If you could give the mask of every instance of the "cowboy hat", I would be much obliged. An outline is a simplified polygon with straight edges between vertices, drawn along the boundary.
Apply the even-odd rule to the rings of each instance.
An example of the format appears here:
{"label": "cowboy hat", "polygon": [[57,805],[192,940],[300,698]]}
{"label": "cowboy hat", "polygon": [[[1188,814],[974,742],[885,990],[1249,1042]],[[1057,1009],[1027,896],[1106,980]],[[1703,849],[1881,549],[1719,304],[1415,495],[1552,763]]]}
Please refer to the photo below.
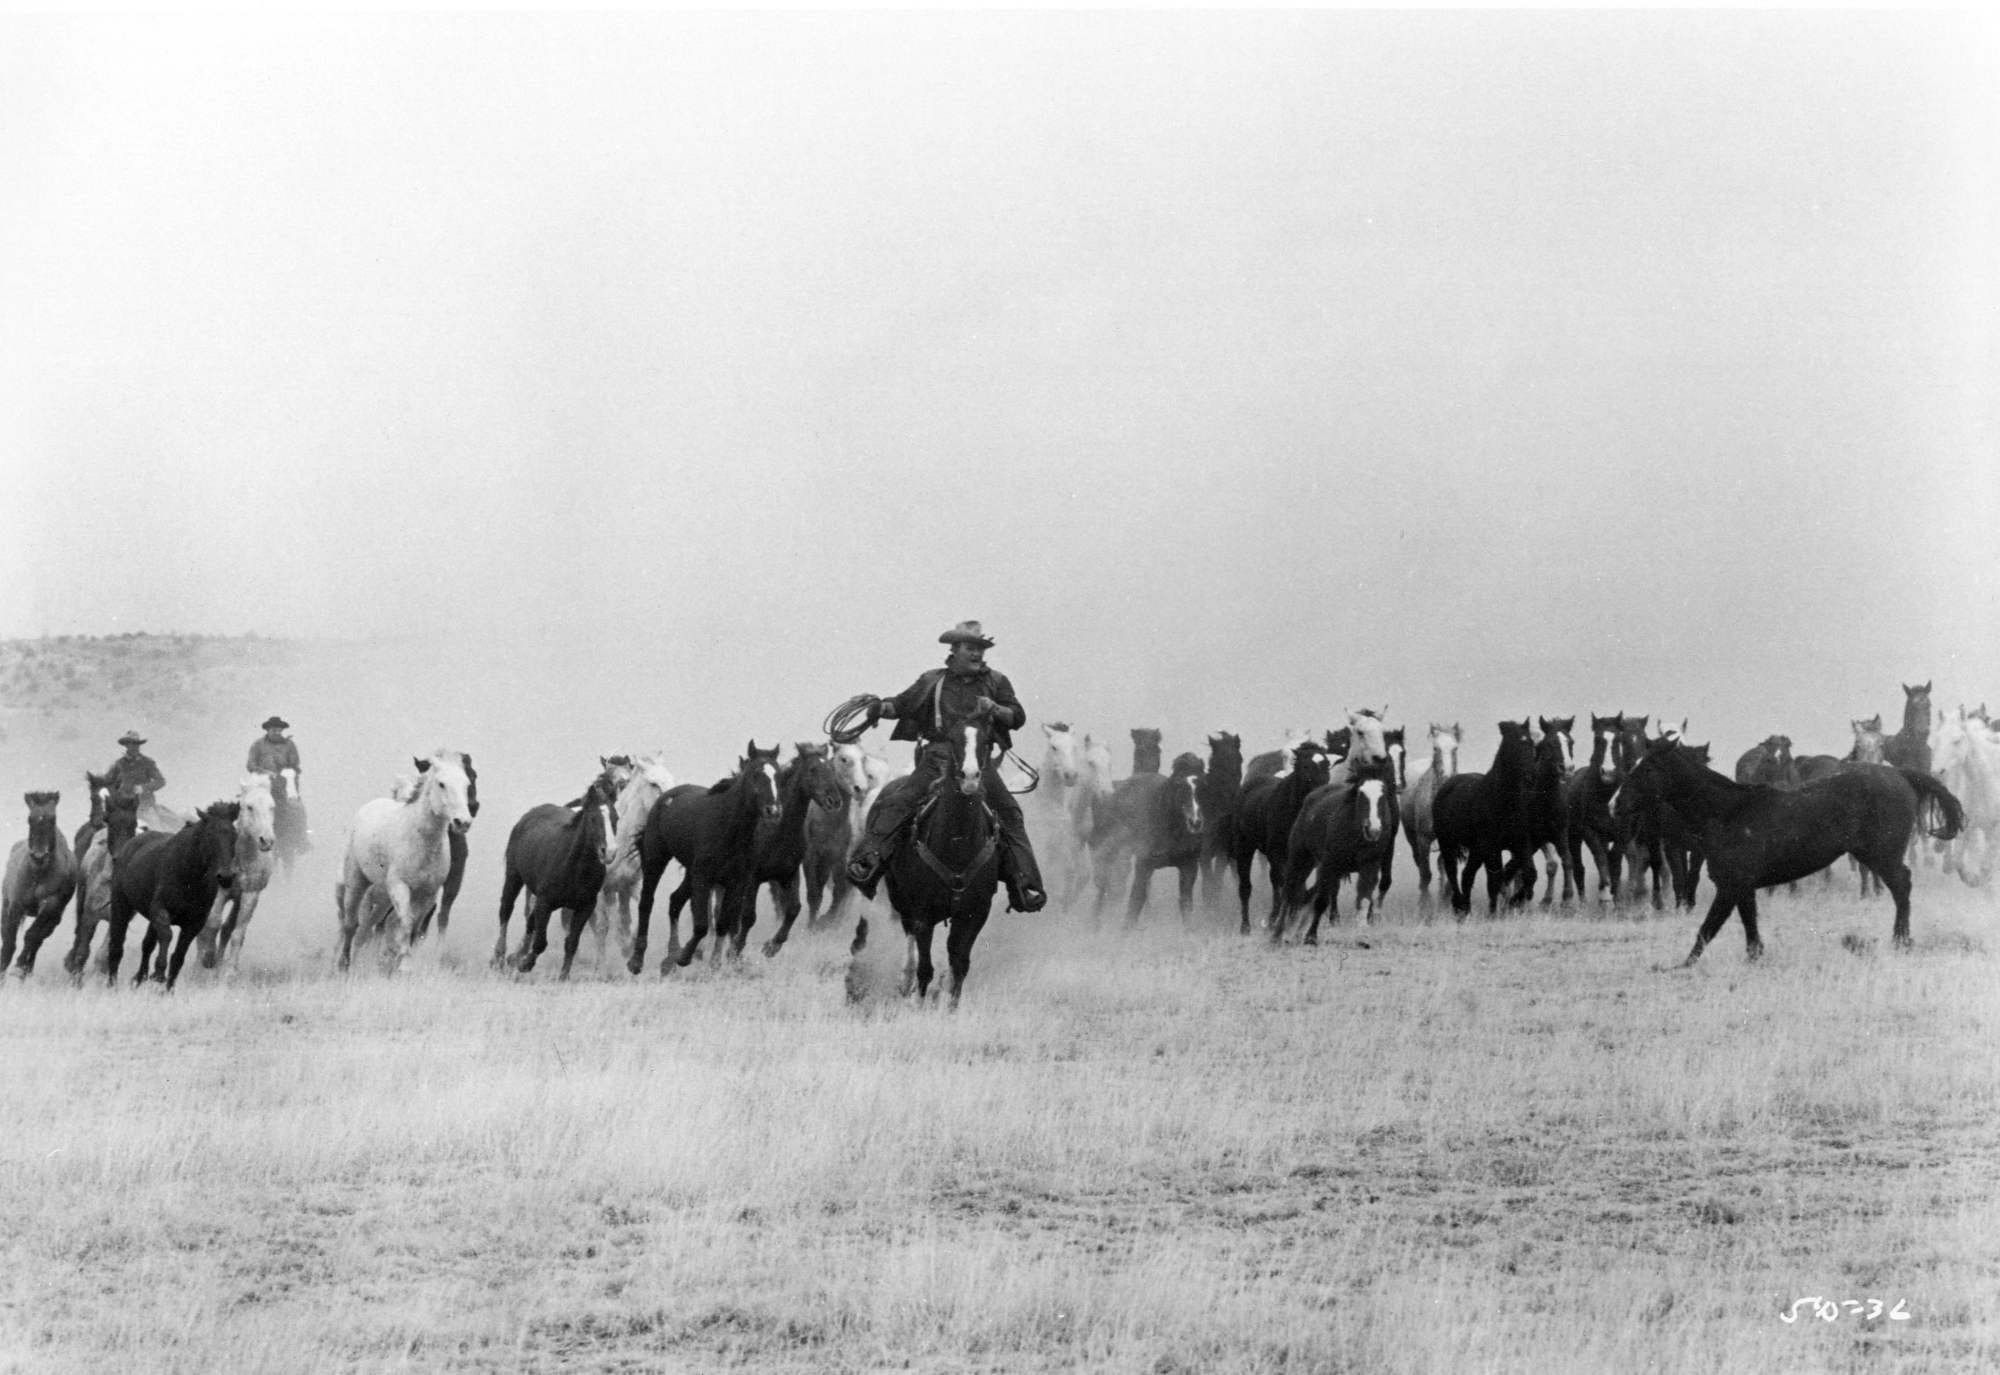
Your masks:
{"label": "cowboy hat", "polygon": [[984,635],[981,623],[973,619],[959,623],[939,636],[939,642],[948,645],[955,645],[961,643],[971,643],[982,649],[993,647],[995,641]]}
{"label": "cowboy hat", "polygon": [[116,741],[122,745],[141,745],[146,743],[146,739],[138,735],[137,730],[129,730]]}
{"label": "cowboy hat", "polygon": [[275,729],[289,729],[289,723],[279,716],[274,714],[262,722],[261,728],[266,730]]}

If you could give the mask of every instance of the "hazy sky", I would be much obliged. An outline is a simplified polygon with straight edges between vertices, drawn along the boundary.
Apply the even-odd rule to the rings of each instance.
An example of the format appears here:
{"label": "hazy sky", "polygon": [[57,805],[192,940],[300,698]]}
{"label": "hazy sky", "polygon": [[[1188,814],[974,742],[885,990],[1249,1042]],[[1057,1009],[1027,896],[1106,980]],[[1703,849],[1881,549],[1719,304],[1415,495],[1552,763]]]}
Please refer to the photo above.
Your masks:
{"label": "hazy sky", "polygon": [[1330,722],[1341,707],[1386,699],[1397,716],[1667,708],[1739,733],[1894,708],[1897,682],[1936,677],[1941,700],[2000,698],[2000,218],[1993,27],[1961,14],[1571,13],[853,14],[0,21],[0,635],[152,629],[311,635],[573,634],[615,672],[616,644],[821,711],[854,690],[893,691],[936,658],[946,624],[982,618],[1032,712],[1178,729]]}

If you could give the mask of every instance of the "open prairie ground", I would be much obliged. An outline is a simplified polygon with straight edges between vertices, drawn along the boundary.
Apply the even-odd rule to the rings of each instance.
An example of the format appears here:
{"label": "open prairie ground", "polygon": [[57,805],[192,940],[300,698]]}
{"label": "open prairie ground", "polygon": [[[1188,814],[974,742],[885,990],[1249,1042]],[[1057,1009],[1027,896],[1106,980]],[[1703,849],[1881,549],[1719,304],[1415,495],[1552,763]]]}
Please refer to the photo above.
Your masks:
{"label": "open prairie ground", "polygon": [[[1920,874],[1912,953],[1889,950],[1887,900],[1857,901],[1850,880],[1766,901],[1769,958],[1749,965],[1733,924],[1692,972],[1656,972],[1686,953],[1694,918],[1618,915],[1419,921],[1403,889],[1384,923],[1281,951],[1207,917],[1183,931],[1163,884],[1139,932],[1095,931],[1075,912],[996,916],[982,939],[961,1010],[905,1005],[881,989],[848,1004],[846,933],[801,931],[781,957],[634,979],[594,967],[588,941],[574,982],[490,975],[491,902],[470,889],[448,936],[403,977],[331,976],[331,903],[319,883],[272,891],[235,980],[193,970],[178,993],[69,987],[57,957],[1,991],[0,1369],[51,1371],[577,1370],[974,1371],[1926,1371],[2000,1368],[2000,964],[1992,896]],[[901,937],[878,912],[871,977],[889,981]],[[1882,1308],[1815,1316],[1806,1296]]]}

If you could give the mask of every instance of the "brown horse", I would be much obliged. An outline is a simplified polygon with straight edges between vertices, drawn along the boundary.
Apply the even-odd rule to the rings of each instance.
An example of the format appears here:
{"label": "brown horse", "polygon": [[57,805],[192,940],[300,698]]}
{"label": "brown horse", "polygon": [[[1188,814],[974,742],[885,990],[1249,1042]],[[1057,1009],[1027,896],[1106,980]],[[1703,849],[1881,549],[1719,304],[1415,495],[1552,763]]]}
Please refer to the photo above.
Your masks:
{"label": "brown horse", "polygon": [[28,807],[28,839],[13,845],[0,886],[0,974],[13,962],[18,934],[24,920],[30,923],[21,940],[18,973],[24,978],[31,974],[39,947],[60,922],[63,911],[77,888],[78,867],[74,852],[56,824],[56,811],[60,792],[38,791],[23,795]]}

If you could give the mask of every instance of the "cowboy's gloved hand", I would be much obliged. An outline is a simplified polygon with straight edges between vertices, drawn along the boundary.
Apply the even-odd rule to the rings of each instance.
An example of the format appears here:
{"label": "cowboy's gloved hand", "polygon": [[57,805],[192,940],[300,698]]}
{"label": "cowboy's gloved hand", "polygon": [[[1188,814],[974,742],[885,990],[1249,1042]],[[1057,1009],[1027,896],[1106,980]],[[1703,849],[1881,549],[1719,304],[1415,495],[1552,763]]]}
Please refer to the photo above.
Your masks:
{"label": "cowboy's gloved hand", "polygon": [[976,709],[989,716],[996,715],[1000,709],[997,703],[989,697],[981,696],[976,700]]}

